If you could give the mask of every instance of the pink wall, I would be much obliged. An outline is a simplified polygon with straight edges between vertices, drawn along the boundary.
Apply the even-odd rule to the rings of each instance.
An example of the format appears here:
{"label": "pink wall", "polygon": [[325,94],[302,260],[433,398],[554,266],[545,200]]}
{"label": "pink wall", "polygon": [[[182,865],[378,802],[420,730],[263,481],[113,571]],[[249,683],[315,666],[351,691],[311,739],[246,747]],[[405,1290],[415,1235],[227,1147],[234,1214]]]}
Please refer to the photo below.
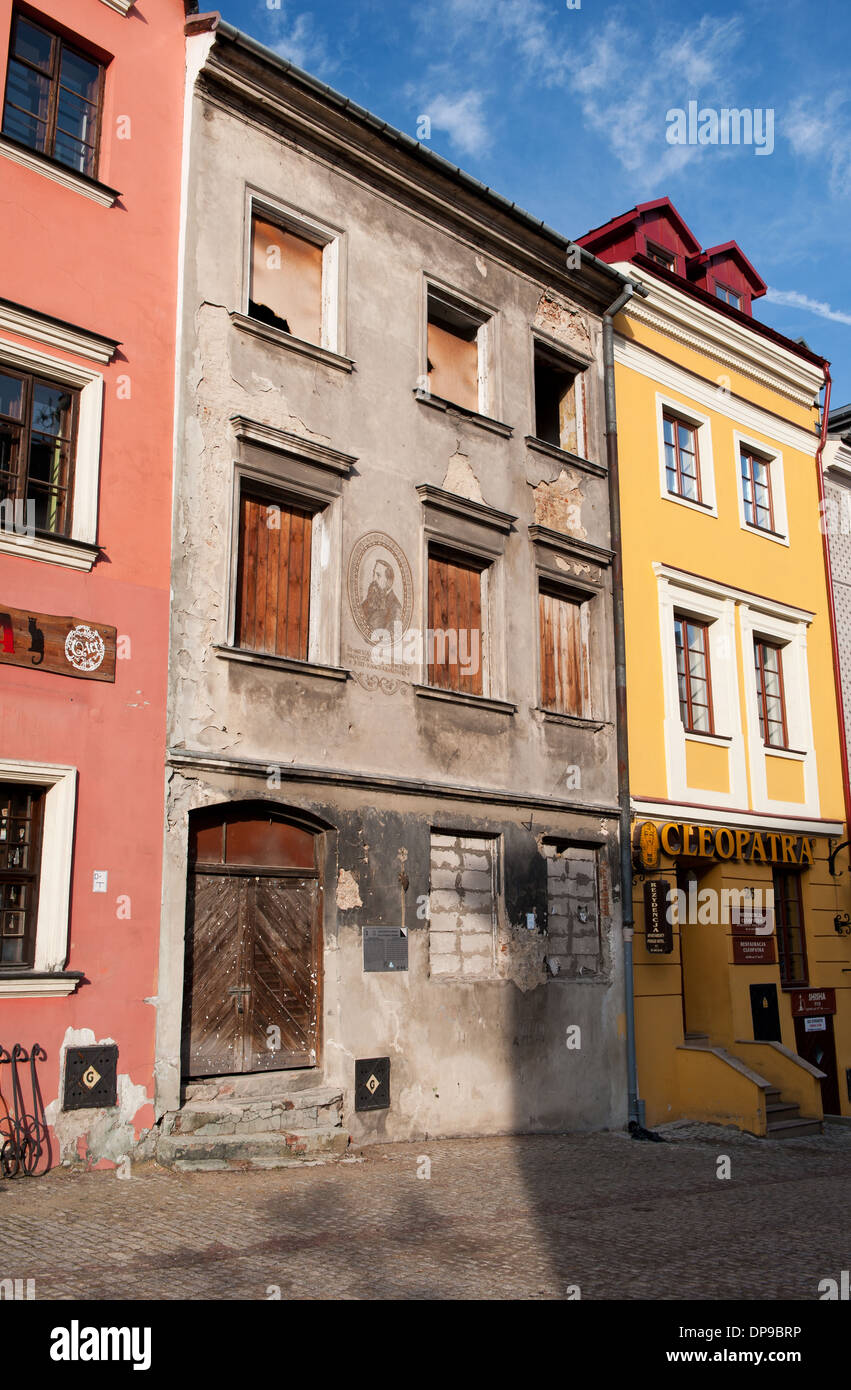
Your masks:
{"label": "pink wall", "polygon": [[[0,999],[0,1044],[41,1042],[49,1056],[39,1069],[47,1103],[59,1095],[59,1049],[68,1027],[93,1029],[96,1039],[111,1037],[119,1044],[119,1069],[153,1096],[155,1009],[142,1001],[156,993],[162,857],[165,718],[171,508],[174,348],[184,68],[184,0],[142,0],[126,18],[101,0],[44,0],[26,11],[56,23],[108,55],[98,179],[122,193],[117,205],[108,209],[0,155],[0,296],[122,343],[102,372],[105,382],[97,540],[106,553],[87,574],[38,560],[0,555],[0,605],[105,622],[130,639],[130,657],[117,662],[114,686],[5,665],[0,673],[0,757],[75,765],[78,777],[68,969],[84,971],[89,981],[66,999]],[[0,91],[4,92],[13,3],[0,0]],[[108,893],[92,894],[94,869],[108,870]],[[130,896],[130,920],[116,917],[118,895]],[[130,377],[130,400],[118,398],[119,376]],[[120,117],[130,117],[130,139],[116,138]],[[83,362],[55,348],[41,348],[55,356]],[[152,1121],[147,1108],[137,1115],[137,1125]],[[0,1075],[7,1090],[8,1066]]]}

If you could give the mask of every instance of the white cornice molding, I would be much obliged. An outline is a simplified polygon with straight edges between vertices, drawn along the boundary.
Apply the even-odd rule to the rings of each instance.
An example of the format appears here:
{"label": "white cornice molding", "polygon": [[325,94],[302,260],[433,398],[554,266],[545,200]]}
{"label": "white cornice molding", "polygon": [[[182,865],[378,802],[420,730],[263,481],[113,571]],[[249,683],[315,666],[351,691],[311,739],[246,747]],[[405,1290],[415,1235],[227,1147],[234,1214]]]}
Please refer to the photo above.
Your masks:
{"label": "white cornice molding", "polygon": [[826,442],[823,457],[823,467],[825,472],[829,472],[835,482],[851,482],[851,446],[846,444],[839,438],[829,438]]}
{"label": "white cornice molding", "polygon": [[117,344],[109,340],[31,312],[0,302],[0,331],[10,331],[20,336],[29,338],[46,346],[57,347],[72,354],[102,364],[108,363],[114,355]]}
{"label": "white cornice molding", "polygon": [[616,335],[614,348],[615,362],[642,375],[655,383],[689,397],[696,405],[722,415],[749,432],[757,432],[780,444],[815,458],[818,440],[816,435],[791,422],[783,420],[769,412],[742,399],[660,356],[632,340]]}
{"label": "white cornice molding", "polygon": [[755,610],[771,614],[782,620],[809,624],[815,616],[814,612],[800,608],[705,577],[693,574],[659,562],[654,562],[653,569],[657,576],[680,588],[687,589],[700,594],[728,598],[742,603]]}
{"label": "white cornice molding", "polygon": [[779,831],[827,837],[835,837],[843,832],[844,827],[842,822],[803,816],[787,817],[754,810],[719,808],[695,802],[677,801],[662,801],[647,799],[634,795],[632,799],[632,812],[638,818],[660,820],[667,823],[686,820],[697,823],[752,827],[760,830]]}
{"label": "white cornice molding", "polygon": [[[823,373],[819,368],[762,335],[749,329],[653,276],[642,268],[641,280],[650,292],[648,299],[633,297],[624,311],[625,317],[644,324],[720,362],[729,368],[760,383],[802,406],[811,408],[824,382]],[[614,268],[626,275],[635,275],[635,269],[629,262],[615,263]]]}
{"label": "white cornice molding", "polygon": [[132,7],[134,0],[103,0],[101,1],[120,14],[126,16]]}
{"label": "white cornice molding", "polygon": [[27,150],[5,139],[0,136],[0,155],[34,172],[41,174],[64,187],[81,194],[106,207],[113,207],[120,194],[104,185],[83,178],[70,169],[41,157],[37,152]]}

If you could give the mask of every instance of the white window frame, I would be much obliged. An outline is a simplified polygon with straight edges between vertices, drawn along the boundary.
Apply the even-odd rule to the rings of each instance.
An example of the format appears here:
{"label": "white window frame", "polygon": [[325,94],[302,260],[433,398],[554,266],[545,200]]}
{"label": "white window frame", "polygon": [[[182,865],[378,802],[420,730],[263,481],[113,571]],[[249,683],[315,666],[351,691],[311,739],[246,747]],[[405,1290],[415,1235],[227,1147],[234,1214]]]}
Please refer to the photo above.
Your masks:
{"label": "white window frame", "polygon": [[92,546],[96,544],[104,381],[101,372],[53,356],[40,350],[0,338],[0,372],[4,367],[50,378],[80,393],[74,473],[72,522],[70,537],[57,539],[13,534],[0,527],[0,553],[19,555],[76,569],[91,570],[96,556],[76,551],[67,543],[76,541]]}
{"label": "white window frame", "polygon": [[[657,435],[660,479],[660,492],[662,499],[691,509],[703,515],[718,516],[710,418],[672,397],[656,392]],[[676,415],[695,430],[697,435],[699,478],[703,502],[699,503],[668,491],[664,439],[664,416],[666,412]]]}
{"label": "white window frame", "polygon": [[0,780],[34,786],[46,786],[43,823],[34,963],[27,972],[14,968],[0,967],[0,998],[67,995],[73,993],[78,984],[78,979],[58,978],[55,982],[31,979],[34,971],[62,975],[68,955],[70,891],[75,819],[77,771],[75,767],[2,759],[0,763]]}
{"label": "white window frame", "polygon": [[[761,601],[753,604],[742,604],[740,616],[744,656],[750,667],[745,674],[745,706],[750,754],[749,764],[754,810],[772,813],[805,816],[819,816],[819,790],[808,672],[807,641],[808,617],[793,617],[787,609]],[[753,657],[753,644],[759,638],[782,647],[782,668],[787,730],[788,749],[766,746],[759,726],[759,707]],[[803,764],[804,802],[787,802],[769,799],[767,791],[766,757],[785,759]]]}
{"label": "white window frame", "polygon": [[[733,435],[734,442],[737,492],[739,509],[740,527],[751,534],[789,547],[788,523],[782,453],[777,447],[734,430]],[[769,462],[770,482],[775,532],[768,532],[749,523],[746,518],[741,471],[741,453],[742,447],[764,457]]]}
{"label": "white window frame", "polygon": [[[345,237],[342,230],[316,219],[302,210],[254,188],[246,187],[245,242],[243,276],[242,313],[249,317],[252,258],[252,228],[254,216],[264,217],[289,232],[322,248],[322,273],[320,343],[316,346],[341,357],[346,354],[345,312]],[[304,341],[292,335],[296,342]]]}
{"label": "white window frame", "polygon": [[421,277],[421,305],[420,366],[417,388],[425,397],[431,394],[428,373],[428,345],[429,299],[431,292],[437,299],[442,299],[478,324],[476,336],[478,396],[477,414],[498,421],[501,411],[497,365],[497,311],[492,307],[455,288],[431,275],[423,273]]}
{"label": "white window frame", "polygon": [[[695,800],[718,807],[740,808],[748,804],[745,743],[739,701],[735,600],[697,577],[674,575],[657,565],[663,684],[667,795],[668,800]],[[680,708],[674,620],[676,614],[687,615],[707,624],[707,640],[712,693],[713,735],[685,730]],[[729,791],[725,793],[688,785],[686,751],[689,742],[717,745],[729,750]]]}

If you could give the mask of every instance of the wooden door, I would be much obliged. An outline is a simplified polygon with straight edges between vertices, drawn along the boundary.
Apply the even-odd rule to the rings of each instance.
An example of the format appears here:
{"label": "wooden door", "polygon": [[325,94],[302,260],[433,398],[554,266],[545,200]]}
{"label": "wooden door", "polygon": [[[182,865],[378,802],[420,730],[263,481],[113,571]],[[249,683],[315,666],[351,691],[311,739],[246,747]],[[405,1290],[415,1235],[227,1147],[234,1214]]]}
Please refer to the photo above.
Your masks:
{"label": "wooden door", "polygon": [[185,979],[183,1075],[196,1077],[312,1066],[316,1064],[319,969],[319,930],[320,888],[316,877],[269,876],[212,872],[197,867],[190,885]]}
{"label": "wooden door", "polygon": [[825,1115],[839,1115],[841,1111],[832,1015],[826,1015],[816,1018],[795,1017],[795,1029],[797,1054],[826,1074],[821,1084],[823,1111]]}

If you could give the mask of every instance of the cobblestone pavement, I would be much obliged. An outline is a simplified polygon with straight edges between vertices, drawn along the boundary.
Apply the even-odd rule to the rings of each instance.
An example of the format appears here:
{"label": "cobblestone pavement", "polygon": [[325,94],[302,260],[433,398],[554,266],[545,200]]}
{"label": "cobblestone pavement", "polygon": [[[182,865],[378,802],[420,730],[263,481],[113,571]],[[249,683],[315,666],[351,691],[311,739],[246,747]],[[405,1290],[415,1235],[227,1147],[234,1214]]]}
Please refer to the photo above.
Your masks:
{"label": "cobblestone pavement", "polygon": [[[621,1134],[455,1140],[367,1148],[340,1162],[255,1173],[184,1173],[139,1164],[125,1181],[114,1172],[57,1171],[43,1178],[0,1182],[0,1278],[36,1278],[36,1299],[266,1299],[276,1285],[282,1299],[563,1299],[570,1285],[578,1285],[583,1299],[816,1299],[819,1281],[848,1269],[851,1248],[851,1127],[827,1126],[825,1136],[766,1142],[705,1125],[662,1126],[667,1144],[638,1143]],[[719,1155],[731,1160],[730,1180],[716,1177]],[[418,1178],[423,1155],[430,1159],[431,1178]]]}

